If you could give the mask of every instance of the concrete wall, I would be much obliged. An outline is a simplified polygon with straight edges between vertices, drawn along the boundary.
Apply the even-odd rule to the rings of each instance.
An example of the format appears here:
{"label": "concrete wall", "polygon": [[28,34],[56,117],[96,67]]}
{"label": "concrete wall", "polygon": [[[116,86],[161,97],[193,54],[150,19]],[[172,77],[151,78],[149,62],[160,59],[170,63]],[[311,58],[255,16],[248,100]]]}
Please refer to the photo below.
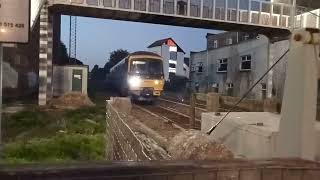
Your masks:
{"label": "concrete wall", "polygon": [[68,92],[71,92],[72,90],[72,82],[73,70],[82,70],[82,94],[87,94],[88,71],[88,66],[80,66],[74,65],[76,66],[53,66],[53,95],[56,96],[60,96]]}
{"label": "concrete wall", "polygon": [[[279,133],[280,115],[266,112],[233,112],[214,130],[210,136],[215,140],[220,142],[229,147],[232,152],[238,157],[243,157],[251,159],[268,158],[272,158],[277,157],[277,144]],[[201,122],[201,131],[206,132],[216,123],[222,118],[223,114],[222,112],[222,116],[217,116],[213,113],[202,113]],[[318,140],[315,146],[316,146],[316,160],[319,161],[320,159],[320,143]],[[320,139],[320,122],[315,122],[316,134],[316,139]],[[262,123],[264,124],[257,125],[257,123]]]}
{"label": "concrete wall", "polygon": [[[288,55],[286,55],[274,68],[272,72],[272,96],[276,98],[279,103],[282,101],[284,87],[286,75],[287,63],[288,59]],[[284,40],[286,41],[282,41],[270,44],[270,60],[272,64],[277,60],[288,50],[289,46],[289,40]]]}

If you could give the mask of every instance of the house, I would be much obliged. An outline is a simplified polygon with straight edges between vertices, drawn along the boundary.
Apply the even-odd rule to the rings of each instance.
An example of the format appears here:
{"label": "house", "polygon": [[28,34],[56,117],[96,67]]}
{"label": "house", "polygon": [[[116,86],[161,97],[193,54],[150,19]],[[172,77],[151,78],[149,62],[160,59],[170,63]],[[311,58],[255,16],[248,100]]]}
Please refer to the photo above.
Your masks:
{"label": "house", "polygon": [[[207,34],[207,49],[199,52],[191,52],[190,57],[190,64],[191,68],[190,77],[190,85],[192,89],[204,92],[210,91],[214,91],[231,96],[242,96],[268,69],[289,47],[289,42],[288,40],[271,43],[268,38],[262,35],[237,32],[227,32],[219,34]],[[283,92],[286,62],[287,57],[285,57],[268,76],[262,79],[258,85],[253,89],[249,95],[250,98],[261,99],[274,96],[281,100]]]}
{"label": "house", "polygon": [[165,39],[158,40],[149,45],[148,47],[149,51],[159,54],[163,59],[165,61],[163,62],[164,76],[164,77],[167,82],[170,78],[170,76],[176,76],[189,78],[189,64],[185,64],[185,53],[181,47],[171,38],[167,38]]}

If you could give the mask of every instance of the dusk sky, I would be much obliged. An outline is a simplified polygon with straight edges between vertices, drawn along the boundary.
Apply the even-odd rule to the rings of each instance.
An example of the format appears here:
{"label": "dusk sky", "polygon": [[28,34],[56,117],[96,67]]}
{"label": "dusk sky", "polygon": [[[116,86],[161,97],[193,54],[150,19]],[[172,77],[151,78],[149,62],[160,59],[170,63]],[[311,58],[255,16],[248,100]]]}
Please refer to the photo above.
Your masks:
{"label": "dusk sky", "polygon": [[[120,21],[101,19],[78,17],[77,36],[77,58],[89,65],[91,70],[96,63],[101,67],[107,62],[110,52],[119,48],[126,49],[130,52],[142,50],[147,50],[147,46],[153,42],[160,39],[171,37],[181,46],[186,53],[186,57],[189,57],[189,51],[200,51],[205,49],[206,45],[206,38],[205,40],[206,33],[218,33],[218,31],[181,27],[150,24]],[[68,48],[69,40],[69,16],[62,16],[61,37],[62,40]]]}

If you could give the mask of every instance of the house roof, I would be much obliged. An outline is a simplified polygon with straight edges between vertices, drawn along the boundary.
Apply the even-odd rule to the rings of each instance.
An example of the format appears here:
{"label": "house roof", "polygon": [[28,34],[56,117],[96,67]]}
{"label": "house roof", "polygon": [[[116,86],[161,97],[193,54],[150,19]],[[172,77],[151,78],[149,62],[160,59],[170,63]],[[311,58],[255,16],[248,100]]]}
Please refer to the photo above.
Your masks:
{"label": "house roof", "polygon": [[181,47],[171,38],[166,38],[164,39],[158,40],[154,42],[150,45],[147,47],[149,48],[161,46],[164,44],[167,44],[169,40],[173,41],[176,46],[177,46],[177,50],[178,52],[182,52],[185,53]]}

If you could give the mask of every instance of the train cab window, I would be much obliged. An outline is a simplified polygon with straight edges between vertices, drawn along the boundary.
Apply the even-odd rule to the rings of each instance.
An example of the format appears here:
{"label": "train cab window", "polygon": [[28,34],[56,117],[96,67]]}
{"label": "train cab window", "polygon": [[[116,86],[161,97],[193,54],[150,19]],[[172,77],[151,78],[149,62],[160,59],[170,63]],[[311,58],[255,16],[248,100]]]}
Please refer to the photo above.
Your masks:
{"label": "train cab window", "polygon": [[162,61],[158,60],[143,59],[141,60],[133,60],[131,64],[131,68],[130,72],[135,74],[146,75],[161,75],[163,74]]}

